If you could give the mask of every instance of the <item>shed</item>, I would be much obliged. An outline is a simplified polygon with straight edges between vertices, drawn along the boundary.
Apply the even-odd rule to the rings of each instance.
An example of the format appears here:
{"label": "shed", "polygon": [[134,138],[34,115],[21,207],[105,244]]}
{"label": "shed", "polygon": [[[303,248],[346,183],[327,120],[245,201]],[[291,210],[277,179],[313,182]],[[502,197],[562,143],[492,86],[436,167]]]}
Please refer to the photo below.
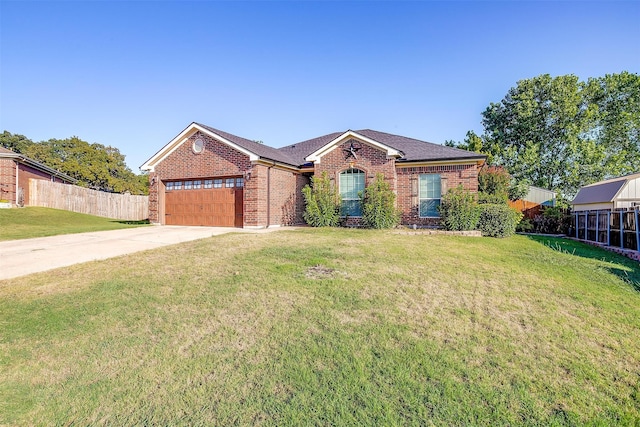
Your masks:
{"label": "shed", "polygon": [[572,202],[573,211],[604,210],[634,209],[640,206],[640,173],[635,173],[594,183],[581,188]]}

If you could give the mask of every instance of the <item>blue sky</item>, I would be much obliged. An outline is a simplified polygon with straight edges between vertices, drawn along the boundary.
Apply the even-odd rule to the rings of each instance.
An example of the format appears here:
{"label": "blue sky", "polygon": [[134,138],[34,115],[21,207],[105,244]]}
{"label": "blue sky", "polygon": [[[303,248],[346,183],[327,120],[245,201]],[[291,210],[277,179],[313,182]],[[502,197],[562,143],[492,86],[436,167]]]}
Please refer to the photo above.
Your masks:
{"label": "blue sky", "polygon": [[369,128],[439,143],[448,139],[462,140],[469,129],[481,133],[481,112],[492,102],[499,102],[517,81],[546,73],[555,75],[574,74],[584,80],[622,71],[640,72],[640,1],[581,2],[577,1],[554,2],[315,1],[158,1],[0,1],[0,129],[24,135],[35,141],[73,136],[118,148],[133,171],[193,121],[279,147],[336,131]]}

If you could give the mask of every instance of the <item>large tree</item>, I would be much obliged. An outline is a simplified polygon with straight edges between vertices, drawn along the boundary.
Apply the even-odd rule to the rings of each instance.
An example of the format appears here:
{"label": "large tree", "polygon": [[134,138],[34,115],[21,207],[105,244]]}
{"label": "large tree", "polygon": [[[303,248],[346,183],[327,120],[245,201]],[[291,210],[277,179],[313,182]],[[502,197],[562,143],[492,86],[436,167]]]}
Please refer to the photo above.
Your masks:
{"label": "large tree", "polygon": [[582,82],[574,75],[552,77],[547,74],[518,82],[499,103],[492,103],[482,114],[484,133],[480,138],[471,131],[458,147],[489,154],[493,163],[506,167],[511,175],[518,180],[526,180],[537,186],[556,190],[565,197],[572,197],[579,187],[601,179],[640,171],[640,76],[624,72]]}

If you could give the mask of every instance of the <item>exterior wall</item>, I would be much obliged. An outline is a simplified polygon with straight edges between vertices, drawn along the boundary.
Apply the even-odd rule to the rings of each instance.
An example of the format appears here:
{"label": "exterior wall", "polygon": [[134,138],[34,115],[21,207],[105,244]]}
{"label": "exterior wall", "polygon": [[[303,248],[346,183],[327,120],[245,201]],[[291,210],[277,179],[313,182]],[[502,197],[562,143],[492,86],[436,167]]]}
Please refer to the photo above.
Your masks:
{"label": "exterior wall", "polygon": [[[154,223],[164,223],[164,215],[162,211],[164,203],[164,186],[163,181],[170,180],[206,178],[221,176],[242,176],[252,167],[248,156],[200,132],[197,132],[186,141],[155,167],[155,171],[150,173],[149,213],[150,221]],[[204,150],[199,154],[193,153],[192,144],[197,138],[201,138],[205,143]],[[251,188],[245,187],[244,196],[245,200],[252,199]]]}
{"label": "exterior wall", "polygon": [[295,225],[303,223],[302,214],[304,210],[304,202],[302,192],[302,188],[309,183],[309,179],[297,172],[265,164],[255,164],[251,170],[250,178],[245,181],[244,222],[246,227],[259,227]]}
{"label": "exterior wall", "polygon": [[15,166],[16,162],[12,159],[0,159],[0,200],[8,200],[11,204],[16,204],[16,171]]}
{"label": "exterior wall", "polygon": [[[5,199],[14,204],[29,205],[29,179],[35,179],[61,183],[69,183],[48,173],[31,167],[25,164],[17,162],[12,159],[0,159],[0,199]],[[16,186],[16,167],[18,168],[17,173],[18,182]],[[22,198],[19,196],[22,192]]]}
{"label": "exterior wall", "polygon": [[[375,177],[377,173],[382,173],[393,191],[396,191],[396,184],[397,178],[394,158],[388,158],[386,152],[371,146],[357,139],[352,138],[344,142],[331,151],[326,154],[320,159],[320,163],[316,163],[314,167],[314,173],[319,176],[326,171],[337,189],[339,182],[339,177],[340,173],[350,168],[355,168],[365,171],[365,186],[368,186]],[[344,150],[349,148],[352,142],[357,146],[362,147],[357,152],[357,160],[350,156],[347,159],[347,154]],[[360,218],[348,218],[347,226],[355,226],[360,225]]]}
{"label": "exterior wall", "polygon": [[478,192],[478,164],[473,164],[455,164],[429,165],[409,167],[398,167],[397,171],[398,181],[397,191],[398,199],[398,206],[402,213],[401,224],[410,225],[416,224],[417,226],[428,227],[438,226],[440,222],[440,218],[419,218],[419,207],[418,180],[420,174],[434,173],[441,174],[442,184],[442,195],[450,188],[454,188],[461,184],[467,190],[471,192]]}
{"label": "exterior wall", "polygon": [[577,211],[602,210],[612,210],[613,208],[613,203],[596,203],[594,204],[588,204],[574,205],[573,204],[572,209],[575,213]]}

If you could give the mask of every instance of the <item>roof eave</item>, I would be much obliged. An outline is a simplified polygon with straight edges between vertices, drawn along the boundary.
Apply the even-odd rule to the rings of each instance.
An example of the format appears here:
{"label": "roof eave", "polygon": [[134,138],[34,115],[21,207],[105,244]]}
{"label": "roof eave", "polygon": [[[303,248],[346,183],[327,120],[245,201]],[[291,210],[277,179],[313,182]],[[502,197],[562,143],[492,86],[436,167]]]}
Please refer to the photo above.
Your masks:
{"label": "roof eave", "polygon": [[387,156],[399,158],[404,155],[401,151],[351,130],[349,130],[330,141],[303,159],[307,162],[320,163],[321,157],[335,149],[341,141],[353,137],[359,139],[368,144],[387,152]]}
{"label": "roof eave", "polygon": [[203,127],[197,123],[193,122],[142,165],[140,167],[141,170],[146,171],[153,172],[156,165],[165,159],[191,137],[195,133],[198,131],[215,139],[248,156],[250,161],[256,161],[260,159],[259,155],[238,145],[218,134],[210,130]]}

